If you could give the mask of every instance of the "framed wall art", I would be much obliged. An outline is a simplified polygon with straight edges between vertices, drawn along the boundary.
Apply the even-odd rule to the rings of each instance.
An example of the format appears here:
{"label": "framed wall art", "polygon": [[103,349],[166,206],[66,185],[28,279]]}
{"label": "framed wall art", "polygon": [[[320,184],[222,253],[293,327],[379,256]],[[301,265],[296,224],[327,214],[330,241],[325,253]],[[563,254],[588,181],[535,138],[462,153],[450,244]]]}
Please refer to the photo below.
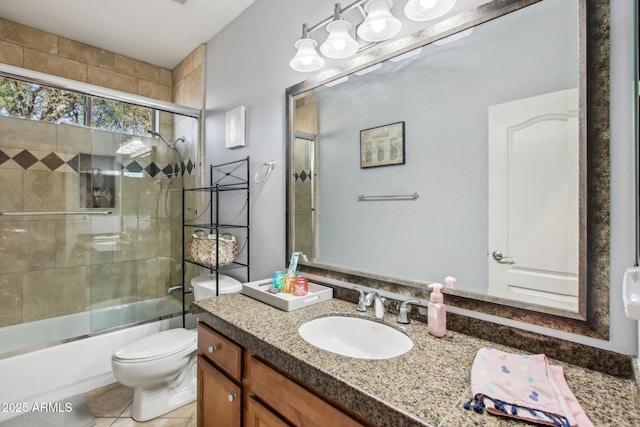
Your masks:
{"label": "framed wall art", "polygon": [[361,168],[395,165],[405,164],[405,123],[404,121],[359,131],[360,133],[360,158]]}

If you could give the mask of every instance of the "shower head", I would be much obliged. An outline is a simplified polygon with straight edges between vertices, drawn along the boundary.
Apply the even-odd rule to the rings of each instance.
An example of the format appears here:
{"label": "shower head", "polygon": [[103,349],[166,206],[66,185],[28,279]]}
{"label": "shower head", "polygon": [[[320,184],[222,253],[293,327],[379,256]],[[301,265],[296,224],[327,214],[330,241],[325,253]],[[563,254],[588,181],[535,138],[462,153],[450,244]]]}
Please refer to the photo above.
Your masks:
{"label": "shower head", "polygon": [[169,148],[173,148],[173,146],[158,132],[151,130],[146,131],[152,136],[160,138]]}
{"label": "shower head", "polygon": [[[179,151],[176,147],[177,143],[186,141],[184,137],[177,138],[173,143],[169,143],[159,132],[150,129],[146,131],[152,136],[161,139],[170,149],[173,156],[172,162],[176,165],[174,172],[169,175],[169,182],[165,189],[164,204],[164,210],[166,217],[170,220],[174,220],[183,218],[183,214],[176,217],[172,217],[169,212],[168,203],[169,197],[169,192],[171,188],[171,185],[176,176],[180,176],[181,188],[184,189],[184,173],[185,167]],[[178,161],[176,162],[176,156]],[[171,291],[174,288],[170,288]]]}
{"label": "shower head", "polygon": [[177,139],[172,143],[168,142],[160,133],[153,130],[148,130],[147,132],[152,136],[160,138],[169,148],[173,150],[176,146],[178,142],[183,142],[183,144],[185,140],[184,137],[179,138]]}

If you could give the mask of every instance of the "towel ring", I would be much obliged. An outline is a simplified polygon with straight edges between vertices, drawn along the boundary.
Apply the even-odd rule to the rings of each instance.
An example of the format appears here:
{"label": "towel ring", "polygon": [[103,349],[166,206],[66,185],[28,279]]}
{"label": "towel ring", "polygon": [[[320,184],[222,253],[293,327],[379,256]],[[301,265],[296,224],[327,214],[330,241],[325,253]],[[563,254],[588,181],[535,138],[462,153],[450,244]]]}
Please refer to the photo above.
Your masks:
{"label": "towel ring", "polygon": [[[254,182],[257,184],[261,184],[265,182],[269,177],[275,168],[276,166],[276,162],[272,160],[273,161],[266,162],[259,166],[258,169],[255,174],[254,178]],[[266,165],[268,168],[263,177],[259,180],[258,178],[261,171]]]}

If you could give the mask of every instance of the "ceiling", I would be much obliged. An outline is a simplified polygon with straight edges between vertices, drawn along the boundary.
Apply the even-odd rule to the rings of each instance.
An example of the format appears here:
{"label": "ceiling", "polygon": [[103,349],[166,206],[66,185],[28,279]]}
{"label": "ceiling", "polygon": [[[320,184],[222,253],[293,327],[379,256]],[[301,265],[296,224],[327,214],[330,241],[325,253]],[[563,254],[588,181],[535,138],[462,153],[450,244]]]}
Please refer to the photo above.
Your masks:
{"label": "ceiling", "polygon": [[73,40],[168,69],[172,69],[199,45],[208,41],[239,15],[256,0],[54,0],[0,0],[0,17],[31,27]]}

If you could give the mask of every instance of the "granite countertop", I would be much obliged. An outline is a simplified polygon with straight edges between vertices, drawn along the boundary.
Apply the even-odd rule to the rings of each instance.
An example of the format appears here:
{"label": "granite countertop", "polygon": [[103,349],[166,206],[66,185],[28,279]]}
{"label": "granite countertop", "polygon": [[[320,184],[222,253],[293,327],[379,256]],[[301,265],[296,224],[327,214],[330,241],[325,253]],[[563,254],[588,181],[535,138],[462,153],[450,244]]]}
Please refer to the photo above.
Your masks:
{"label": "granite countertop", "polygon": [[[455,332],[448,331],[446,337],[436,338],[428,334],[426,324],[414,321],[403,329],[414,341],[414,348],[401,356],[384,360],[369,360],[355,359],[321,350],[304,341],[297,332],[300,325],[311,319],[330,314],[373,317],[372,308],[366,313],[356,312],[354,304],[336,299],[291,312],[285,312],[241,294],[230,294],[193,303],[195,312],[199,319],[255,354],[379,426],[499,426],[529,425],[522,422],[484,413],[480,414],[463,409],[463,404],[471,398],[470,373],[473,360],[479,348],[489,346],[512,353],[525,354],[521,351]],[[637,413],[636,386],[634,380],[619,378],[550,359],[551,364],[563,367],[567,383],[594,425],[636,426]],[[394,316],[390,315],[385,319],[387,324],[398,327]]]}

